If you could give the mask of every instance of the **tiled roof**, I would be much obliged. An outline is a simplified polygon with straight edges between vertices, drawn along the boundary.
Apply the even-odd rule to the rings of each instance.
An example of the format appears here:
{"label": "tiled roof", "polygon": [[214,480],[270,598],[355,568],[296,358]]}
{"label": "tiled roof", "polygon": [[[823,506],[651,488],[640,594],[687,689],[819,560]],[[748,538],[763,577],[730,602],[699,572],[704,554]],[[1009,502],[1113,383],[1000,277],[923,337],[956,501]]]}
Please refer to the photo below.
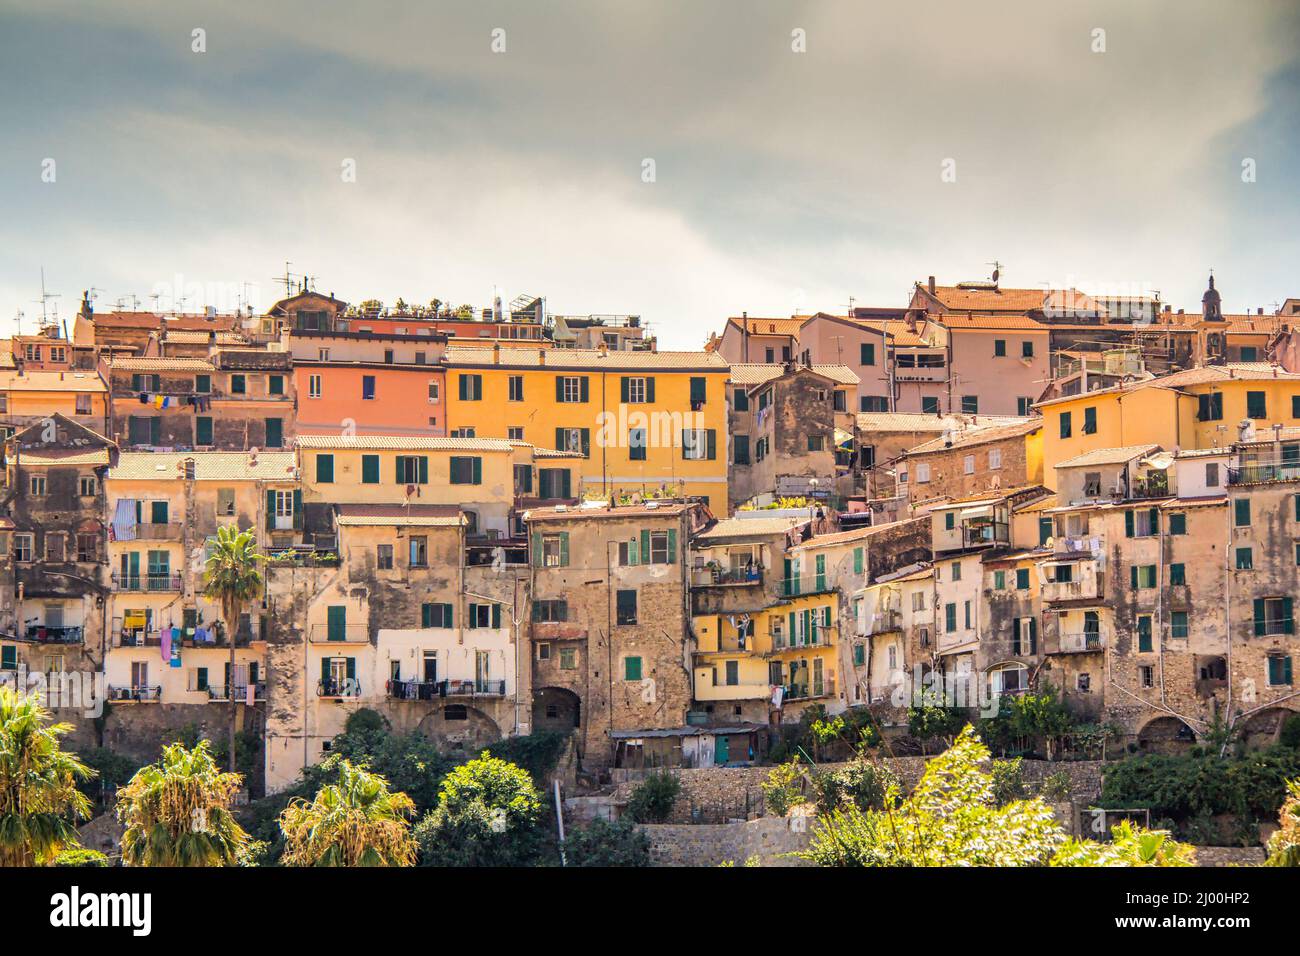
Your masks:
{"label": "tiled roof", "polygon": [[19,451],[15,460],[25,466],[94,466],[109,464],[109,456],[107,447],[87,450],[79,449],[55,449],[36,451],[31,450]]}
{"label": "tiled roof", "polygon": [[701,351],[654,352],[647,351],[564,349],[508,348],[500,349],[453,345],[446,349],[442,360],[450,368],[500,367],[505,368],[543,368],[562,371],[577,370],[586,371],[608,369],[618,370],[673,371],[694,370],[724,373],[728,367],[727,361],[715,352]]}
{"label": "tiled roof", "polygon": [[943,436],[924,442],[909,450],[909,455],[922,454],[975,446],[991,442],[1028,435],[1042,427],[1043,421],[1039,416],[1022,420],[1012,424],[969,427],[962,431],[949,436],[946,440]]}
{"label": "tiled roof", "polygon": [[1030,331],[1046,333],[1056,326],[1050,325],[1023,314],[937,313],[932,313],[927,316],[927,321],[943,326],[951,330],[981,330],[990,331],[1003,330]]}
{"label": "tiled roof", "polygon": [[108,390],[97,372],[74,371],[27,371],[20,375],[13,371],[0,371],[0,390],[11,391],[66,391],[102,393]]}
{"label": "tiled roof", "polygon": [[922,518],[912,518],[878,525],[869,525],[858,528],[827,534],[817,535],[793,546],[790,550],[804,550],[841,544],[869,538],[881,532],[899,527],[906,524],[926,520]]}
{"label": "tiled roof", "polygon": [[119,454],[117,465],[109,469],[107,477],[111,480],[158,480],[175,479],[181,476],[181,464],[189,458],[195,461],[195,479],[202,481],[216,480],[235,481],[239,480],[294,481],[297,457],[291,452],[259,452],[254,463],[249,452],[196,451],[163,453],[125,452]]}
{"label": "tiled roof", "polygon": [[1161,447],[1157,444],[1138,445],[1096,449],[1057,463],[1056,468],[1063,468],[1115,464],[1121,464],[1136,458],[1150,454]]}
{"label": "tiled roof", "polygon": [[789,318],[733,317],[728,318],[727,323],[741,330],[746,324],[750,334],[763,335],[784,335],[797,337],[802,326],[810,316],[794,316]]}
{"label": "tiled roof", "polygon": [[[961,311],[969,310],[1022,312],[1043,308],[1048,294],[1044,289],[1011,289],[990,287],[936,286],[933,296],[946,308]],[[926,285],[918,283],[918,289],[926,290]]]}
{"label": "tiled roof", "polygon": [[806,523],[808,519],[788,516],[781,517],[731,518],[721,520],[705,531],[695,536],[694,540],[703,543],[725,539],[729,540],[753,536],[767,536],[781,534],[792,528]]}
{"label": "tiled roof", "polygon": [[1300,373],[1288,372],[1279,366],[1264,362],[1249,363],[1227,363],[1222,365],[1202,366],[1175,372],[1159,377],[1154,377],[1075,395],[1059,397],[1036,403],[1035,408],[1086,400],[1110,394],[1125,393],[1147,388],[1179,389],[1194,386],[1239,380],[1244,381],[1263,381],[1267,380],[1300,381]]}
{"label": "tiled roof", "polygon": [[512,450],[511,443],[503,439],[475,438],[458,438],[426,436],[356,435],[298,435],[295,440],[298,447],[313,449],[352,449],[464,451],[508,452]]}
{"label": "tiled roof", "polygon": [[434,527],[458,527],[466,521],[456,506],[411,504],[343,504],[337,506],[336,521],[339,526],[411,526]]}
{"label": "tiled roof", "polygon": [[678,501],[624,506],[609,508],[602,502],[579,506],[534,508],[526,511],[526,520],[531,521],[578,519],[626,519],[648,517],[672,518],[678,516],[687,506]]}
{"label": "tiled roof", "polygon": [[892,412],[869,412],[855,414],[858,431],[865,432],[937,433],[947,430],[957,430],[965,428],[1012,424],[1022,421],[1020,417],[1006,416],[951,415],[945,416],[922,413]]}
{"label": "tiled roof", "polygon": [[[762,364],[751,363],[730,365],[732,383],[745,386],[760,385],[782,376],[785,372],[785,367],[782,363]],[[858,385],[861,379],[845,365],[814,364],[810,366],[797,366],[796,370],[806,369],[840,384]]]}
{"label": "tiled roof", "polygon": [[114,357],[108,368],[133,372],[149,372],[182,371],[203,373],[214,371],[215,367],[208,361],[196,358],[162,357]]}
{"label": "tiled roof", "polygon": [[[165,333],[163,339],[164,344],[168,343],[181,344],[205,344],[213,340],[208,332],[200,330],[194,330],[168,329]],[[250,341],[242,334],[235,331],[213,330],[216,334],[215,341],[219,344],[242,344]]]}

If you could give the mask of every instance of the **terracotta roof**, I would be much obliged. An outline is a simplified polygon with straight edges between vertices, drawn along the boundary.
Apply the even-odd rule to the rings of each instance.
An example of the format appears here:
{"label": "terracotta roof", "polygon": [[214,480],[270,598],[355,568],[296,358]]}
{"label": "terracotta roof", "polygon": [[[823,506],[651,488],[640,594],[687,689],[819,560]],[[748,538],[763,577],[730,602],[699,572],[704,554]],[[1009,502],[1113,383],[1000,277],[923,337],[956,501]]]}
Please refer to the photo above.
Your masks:
{"label": "terracotta roof", "polygon": [[14,460],[24,466],[63,466],[83,465],[94,466],[109,464],[108,448],[87,449],[68,449],[54,449],[35,451],[31,450],[19,451]]}
{"label": "terracotta roof", "polygon": [[791,529],[807,523],[808,519],[788,516],[781,517],[731,518],[720,520],[711,527],[694,537],[695,541],[705,543],[724,539],[731,540],[749,537],[758,537],[782,534]]}
{"label": "terracotta roof", "polygon": [[[730,365],[731,375],[730,381],[734,384],[752,386],[760,385],[781,377],[785,372],[785,367],[782,363],[762,364],[751,363]],[[845,365],[814,364],[810,366],[797,366],[795,370],[806,369],[840,384],[858,385],[861,379]]]}
{"label": "terracotta roof", "polygon": [[515,440],[506,440],[514,448],[526,448],[531,449],[533,457],[537,459],[584,458],[580,451],[566,451],[534,446],[527,442]]}
{"label": "terracotta roof", "polygon": [[746,324],[750,334],[767,335],[784,335],[797,337],[801,326],[812,316],[794,316],[789,318],[729,317],[727,323],[741,330]]}
{"label": "terracotta roof", "polygon": [[868,412],[855,415],[858,430],[864,432],[912,432],[937,433],[947,430],[953,430],[981,426],[1004,425],[1019,422],[1022,418],[1007,416],[966,416],[952,415],[944,416],[922,413],[890,412]]}
{"label": "terracotta roof", "polygon": [[529,509],[525,515],[527,521],[563,520],[568,519],[624,519],[659,516],[667,518],[679,516],[688,505],[674,501],[661,502],[608,508],[604,502],[594,502],[582,505],[538,508]]}
{"label": "terracotta roof", "polygon": [[423,436],[357,435],[299,435],[294,439],[298,447],[310,449],[358,449],[464,451],[509,452],[513,446],[507,440],[483,438],[458,438]]}
{"label": "terracotta roof", "polygon": [[220,480],[225,481],[295,481],[296,457],[292,452],[258,452],[255,465],[249,452],[196,451],[163,453],[149,452],[124,452],[119,454],[117,464],[108,471],[107,478],[111,480],[158,480],[177,479],[181,476],[180,465],[189,458],[195,461],[195,480],[204,481]]}
{"label": "terracotta roof", "polygon": [[1045,333],[1062,326],[1044,323],[1027,315],[1021,314],[938,313],[927,314],[927,321],[954,330],[972,330],[993,331],[1000,330],[1040,332]]}
{"label": "terracotta roof", "polygon": [[1075,395],[1059,397],[1035,403],[1035,407],[1041,407],[1087,400],[1104,395],[1130,392],[1148,388],[1178,389],[1193,386],[1238,380],[1247,381],[1281,380],[1300,381],[1300,373],[1291,373],[1276,365],[1260,362],[1250,363],[1228,363],[1223,365],[1201,366],[1172,373]]}
{"label": "terracotta roof", "polygon": [[52,392],[65,391],[102,393],[108,390],[97,372],[75,371],[27,371],[20,375],[14,371],[5,370],[0,372],[0,390],[13,391],[43,391]]}
{"label": "terracotta roof", "polygon": [[229,329],[235,327],[240,319],[233,315],[220,315],[210,318],[205,314],[197,313],[170,315],[146,311],[110,311],[99,313],[92,313],[91,320],[94,325],[112,328],[162,329],[165,323],[167,328],[195,330],[212,328]]}
{"label": "terracotta roof", "polygon": [[466,522],[457,506],[414,504],[342,504],[337,506],[336,523],[340,526],[411,526],[434,527],[458,527]]}
{"label": "terracotta roof", "polygon": [[1012,424],[970,427],[961,432],[951,435],[946,439],[942,436],[927,441],[910,449],[908,454],[913,455],[976,446],[990,442],[1028,435],[1042,427],[1043,421],[1040,416],[1022,420]]}
{"label": "terracotta roof", "polygon": [[1158,444],[1138,445],[1096,449],[1057,463],[1055,467],[1060,468],[1078,467],[1096,465],[1121,464],[1142,456],[1148,455],[1160,448]]}
{"label": "terracotta roof", "polygon": [[[168,329],[163,336],[163,343],[188,344],[205,344],[212,340],[208,331],[194,330]],[[215,341],[219,344],[241,344],[249,341],[242,333],[235,331],[216,330],[216,337]]]}
{"label": "terracotta roof", "polygon": [[503,348],[498,352],[491,348],[452,345],[446,348],[442,362],[450,368],[500,367],[505,368],[545,368],[559,371],[624,370],[665,371],[695,370],[711,372],[725,372],[728,367],[727,361],[715,352],[701,351],[656,352],[645,351],[566,349]]}
{"label": "terracotta roof", "polygon": [[109,369],[136,372],[157,372],[174,371],[211,372],[215,370],[213,364],[205,360],[196,358],[162,357],[114,357],[111,363],[106,364]]}
{"label": "terracotta roof", "polygon": [[[989,287],[936,286],[933,297],[946,308],[961,311],[969,310],[1022,312],[1043,308],[1048,292],[1042,289],[1012,289],[993,287],[990,283]],[[928,286],[919,282],[916,288],[925,291]]]}

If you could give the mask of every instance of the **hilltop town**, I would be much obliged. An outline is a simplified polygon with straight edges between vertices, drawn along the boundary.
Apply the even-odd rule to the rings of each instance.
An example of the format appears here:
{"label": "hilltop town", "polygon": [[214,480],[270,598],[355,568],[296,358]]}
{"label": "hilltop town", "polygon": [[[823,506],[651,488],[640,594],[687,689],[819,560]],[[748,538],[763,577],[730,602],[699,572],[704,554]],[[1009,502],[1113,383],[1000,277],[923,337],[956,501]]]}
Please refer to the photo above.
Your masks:
{"label": "hilltop town", "polygon": [[[649,768],[749,768],[784,759],[812,721],[841,717],[874,728],[898,755],[925,753],[914,719],[918,708],[996,710],[998,701],[1050,691],[1075,721],[1057,742],[1090,759],[1126,753],[1176,754],[1229,733],[1249,750],[1276,744],[1299,712],[1293,603],[1300,570],[1300,298],[1247,314],[1226,314],[1212,276],[1198,310],[1175,310],[1153,297],[1096,298],[1074,290],[1006,289],[995,281],[940,285],[929,276],[905,304],[774,318],[727,317],[696,351],[663,351],[639,315],[555,315],[535,296],[486,309],[353,305],[304,285],[261,314],[97,310],[87,293],[70,329],[51,323],[0,345],[0,421],[5,461],[0,540],[0,681],[40,676],[73,749],[105,748],[143,765],[180,733],[222,740],[232,720],[246,748],[248,797],[284,792],[327,756],[352,714],[368,709],[450,754],[473,755],[494,742],[551,731],[565,734],[566,797],[608,797]],[[221,527],[252,532],[265,560],[265,587],[233,627],[204,593],[205,560]]]}

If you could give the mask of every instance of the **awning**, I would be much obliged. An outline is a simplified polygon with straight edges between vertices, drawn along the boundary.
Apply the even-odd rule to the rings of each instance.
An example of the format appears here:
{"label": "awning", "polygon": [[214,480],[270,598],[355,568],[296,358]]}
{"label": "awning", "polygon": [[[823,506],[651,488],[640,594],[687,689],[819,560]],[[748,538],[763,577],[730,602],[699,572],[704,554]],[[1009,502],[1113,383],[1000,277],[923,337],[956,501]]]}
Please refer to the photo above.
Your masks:
{"label": "awning", "polygon": [[982,506],[967,508],[960,511],[961,518],[987,517],[992,517],[993,513],[993,505]]}
{"label": "awning", "polygon": [[853,443],[854,437],[851,433],[837,427],[834,430],[834,439],[837,448],[843,448]]}

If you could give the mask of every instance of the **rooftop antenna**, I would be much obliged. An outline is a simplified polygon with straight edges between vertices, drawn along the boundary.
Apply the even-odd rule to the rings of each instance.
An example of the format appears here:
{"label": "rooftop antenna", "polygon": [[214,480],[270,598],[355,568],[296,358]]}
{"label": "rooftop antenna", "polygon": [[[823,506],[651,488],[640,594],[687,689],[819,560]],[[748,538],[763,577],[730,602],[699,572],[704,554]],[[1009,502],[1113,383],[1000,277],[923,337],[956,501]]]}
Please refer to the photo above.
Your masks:
{"label": "rooftop antenna", "polygon": [[46,290],[43,265],[40,270],[41,280],[41,296],[38,301],[42,309],[42,328],[49,323],[47,306],[51,299],[59,298],[59,294],[53,293],[48,293]]}
{"label": "rooftop antenna", "polygon": [[17,309],[15,317],[16,325],[16,334],[21,335],[21,325],[24,314],[21,309]]}
{"label": "rooftop antenna", "polygon": [[992,282],[996,285],[999,281],[1000,275],[1001,263],[995,259],[995,260],[986,264],[993,266],[993,269],[991,277]]}
{"label": "rooftop antenna", "polygon": [[271,280],[285,287],[285,294],[286,298],[293,295],[293,280],[297,277],[290,271],[291,261],[285,260],[285,271],[283,277],[277,277]]}

